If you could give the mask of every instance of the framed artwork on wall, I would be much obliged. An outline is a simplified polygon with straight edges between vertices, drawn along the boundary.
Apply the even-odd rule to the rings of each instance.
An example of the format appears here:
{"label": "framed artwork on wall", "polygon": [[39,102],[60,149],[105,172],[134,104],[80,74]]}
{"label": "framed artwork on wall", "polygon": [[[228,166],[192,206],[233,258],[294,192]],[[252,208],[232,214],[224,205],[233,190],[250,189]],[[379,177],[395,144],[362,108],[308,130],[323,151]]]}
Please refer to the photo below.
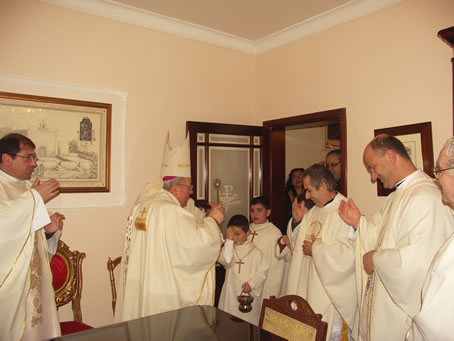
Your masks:
{"label": "framed artwork on wall", "polygon": [[38,161],[31,180],[38,177],[42,180],[56,178],[60,183],[62,193],[110,192],[110,168],[111,122],[112,104],[104,103],[4,92],[0,92],[0,138],[9,133],[19,133],[28,137],[35,143]]}
{"label": "framed artwork on wall", "polygon": [[[385,134],[393,135],[401,141],[405,147],[410,158],[415,166],[433,178],[433,163],[434,165],[433,148],[431,122],[424,122],[422,123],[378,129],[374,130],[374,136]],[[380,181],[377,181],[377,192],[378,196],[386,196],[395,190],[393,189],[385,189]]]}

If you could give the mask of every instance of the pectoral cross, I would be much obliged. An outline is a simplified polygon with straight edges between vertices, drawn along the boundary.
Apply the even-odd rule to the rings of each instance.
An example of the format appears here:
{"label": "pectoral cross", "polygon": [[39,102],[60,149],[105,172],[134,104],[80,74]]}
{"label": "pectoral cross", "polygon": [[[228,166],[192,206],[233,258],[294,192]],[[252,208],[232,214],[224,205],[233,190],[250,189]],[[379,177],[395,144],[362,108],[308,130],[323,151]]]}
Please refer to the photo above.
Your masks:
{"label": "pectoral cross", "polygon": [[140,213],[140,217],[144,217],[143,216],[147,211],[148,210],[144,207],[142,211],[138,212]]}
{"label": "pectoral cross", "polygon": [[253,230],[252,229],[251,235],[252,233],[252,237],[251,241],[252,243],[256,235],[258,235],[258,233]]}
{"label": "pectoral cross", "polygon": [[239,265],[238,274],[239,272],[240,274],[241,264],[246,264],[240,260],[235,263]]}

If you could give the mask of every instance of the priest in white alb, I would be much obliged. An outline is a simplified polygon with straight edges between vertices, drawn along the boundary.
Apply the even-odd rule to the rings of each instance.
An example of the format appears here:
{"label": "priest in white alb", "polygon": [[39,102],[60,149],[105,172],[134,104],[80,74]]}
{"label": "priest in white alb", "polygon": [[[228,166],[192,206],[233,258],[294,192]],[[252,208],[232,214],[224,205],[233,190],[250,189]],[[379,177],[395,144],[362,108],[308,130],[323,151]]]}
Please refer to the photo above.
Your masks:
{"label": "priest in white alb", "polygon": [[[407,336],[407,341],[414,341],[449,340],[453,339],[454,333],[454,324],[451,317],[454,316],[454,306],[452,303],[452,291],[454,287],[454,232],[441,246],[433,258],[424,283],[421,295],[422,299],[422,305],[421,309],[414,318],[412,326]],[[434,170],[434,174],[441,189],[444,203],[452,208],[454,207],[454,136],[444,143],[444,145],[440,153]]]}
{"label": "priest in white alb", "polygon": [[454,228],[454,222],[450,209],[442,204],[440,191],[431,178],[414,166],[403,143],[394,136],[382,134],[375,137],[366,147],[363,154],[363,162],[370,175],[372,184],[380,180],[386,189],[395,189],[386,199],[383,208],[370,219],[361,215],[353,200],[343,201],[339,207],[339,215],[356,230],[356,269],[358,296],[360,303],[359,340],[375,341],[388,340],[404,340],[413,318],[421,307],[421,290],[428,270],[434,255],[443,243],[451,234]]}
{"label": "priest in white alb", "polygon": [[120,272],[117,309],[115,315],[115,321],[123,321],[160,313],[194,305],[213,305],[215,289],[215,265],[220,253],[222,237],[218,224],[224,220],[223,208],[219,205],[212,205],[205,218],[199,210],[191,204],[187,205],[192,193],[189,141],[189,136],[181,146],[170,147],[168,134],[163,155],[160,179],[155,184],[145,186],[129,218]]}
{"label": "priest in white alb", "polygon": [[49,216],[44,205],[59,194],[60,187],[58,182],[54,179],[41,183],[37,178],[32,185],[29,181],[37,164],[34,142],[21,134],[9,134],[0,139],[0,223],[2,234],[0,242],[0,340],[40,340],[56,337],[61,335],[50,268],[50,257],[56,252],[58,240],[63,226],[64,216],[58,213]]}
{"label": "priest in white alb", "polygon": [[336,182],[330,171],[323,166],[316,164],[305,170],[303,177],[303,181],[307,199],[311,199],[315,205],[304,216],[299,226],[297,238],[290,264],[286,291],[287,295],[298,295],[306,299],[316,314],[322,314],[322,320],[328,322],[327,339],[333,341],[351,339],[352,332],[356,331],[357,311],[357,303],[355,285],[355,267],[354,248],[349,237],[350,227],[341,220],[338,214],[338,205],[345,197],[335,191]]}

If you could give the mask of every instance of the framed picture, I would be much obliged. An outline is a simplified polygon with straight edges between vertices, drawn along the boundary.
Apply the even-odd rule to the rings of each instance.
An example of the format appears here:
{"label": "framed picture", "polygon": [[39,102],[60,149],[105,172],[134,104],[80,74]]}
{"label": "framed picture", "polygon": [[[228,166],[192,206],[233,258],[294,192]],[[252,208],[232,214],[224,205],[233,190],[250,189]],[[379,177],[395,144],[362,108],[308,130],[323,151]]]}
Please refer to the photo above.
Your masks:
{"label": "framed picture", "polygon": [[9,133],[19,133],[28,137],[35,143],[37,155],[39,159],[31,180],[37,177],[44,181],[55,177],[59,182],[63,193],[104,192],[110,192],[110,155],[111,133],[111,116],[112,104],[59,98],[37,96],[14,93],[0,92],[0,138]]}
{"label": "framed picture", "polygon": [[[431,122],[421,123],[401,126],[379,129],[374,130],[374,136],[385,134],[393,135],[401,141],[405,147],[414,165],[419,169],[423,171],[430,176],[433,177],[433,163],[434,165],[433,148]],[[377,192],[378,196],[386,196],[395,190],[393,189],[385,189],[380,181],[377,181]]]}

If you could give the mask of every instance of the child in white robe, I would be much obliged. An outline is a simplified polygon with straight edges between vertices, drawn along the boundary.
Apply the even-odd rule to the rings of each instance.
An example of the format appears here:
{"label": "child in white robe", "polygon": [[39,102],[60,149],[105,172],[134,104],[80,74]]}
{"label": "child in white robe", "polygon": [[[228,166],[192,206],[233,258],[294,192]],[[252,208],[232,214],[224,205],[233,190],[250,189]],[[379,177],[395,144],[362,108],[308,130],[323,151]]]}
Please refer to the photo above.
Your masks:
{"label": "child in white robe", "polygon": [[[266,278],[268,270],[268,264],[263,254],[254,244],[247,240],[249,225],[247,218],[241,215],[235,215],[230,219],[226,233],[226,240],[219,261],[226,269],[226,275],[219,302],[219,309],[223,310],[237,317],[258,326],[260,316],[261,302],[260,298],[263,288],[263,283]],[[239,302],[237,298],[242,292],[251,294],[254,299],[252,303],[252,311],[244,313],[239,310]]]}
{"label": "child in white robe", "polygon": [[285,260],[277,258],[275,247],[278,239],[282,237],[281,231],[272,223],[268,221],[271,211],[269,201],[263,197],[256,197],[251,200],[250,207],[250,218],[251,216],[250,232],[248,239],[262,251],[269,265],[269,269],[267,279],[265,280],[263,292],[261,300],[274,296],[279,297],[285,268]]}

